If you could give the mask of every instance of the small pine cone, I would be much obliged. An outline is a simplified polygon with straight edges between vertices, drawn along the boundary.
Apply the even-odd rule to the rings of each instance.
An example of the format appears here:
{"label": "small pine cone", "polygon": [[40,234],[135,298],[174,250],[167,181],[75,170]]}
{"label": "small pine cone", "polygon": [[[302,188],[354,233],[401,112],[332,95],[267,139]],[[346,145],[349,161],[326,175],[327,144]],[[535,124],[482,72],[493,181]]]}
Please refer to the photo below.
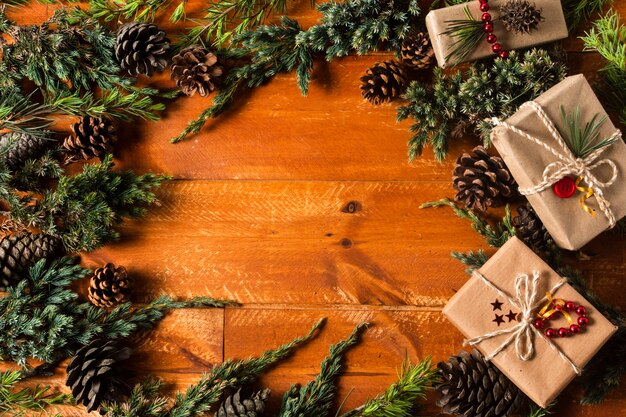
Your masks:
{"label": "small pine cone", "polygon": [[517,33],[529,33],[537,28],[542,19],[542,9],[537,9],[535,3],[531,4],[528,0],[511,0],[500,7],[500,15],[499,19],[503,22],[504,26],[507,31],[513,31]]}
{"label": "small pine cone", "polygon": [[260,391],[247,394],[240,389],[235,393],[227,397],[220,406],[215,417],[260,417],[264,414],[266,403],[270,396],[271,390],[267,389]]}
{"label": "small pine cone", "polygon": [[184,49],[177,55],[173,57],[173,63],[171,71],[171,79],[175,80],[178,86],[185,95],[192,96],[197,92],[200,96],[205,97],[211,92],[215,90],[216,86],[220,82],[220,78],[223,74],[223,68],[218,65],[218,57],[212,52],[199,46],[191,46]]}
{"label": "small pine cone", "polygon": [[68,155],[68,162],[73,162],[82,159],[88,160],[95,157],[102,158],[108,153],[112,152],[113,146],[117,139],[117,132],[111,120],[104,118],[97,118],[89,116],[84,116],[79,122],[72,124],[71,128],[73,135],[68,136],[63,143],[63,147]]}
{"label": "small pine cone", "polygon": [[32,136],[26,133],[10,132],[0,136],[0,149],[5,150],[6,148],[6,153],[2,157],[7,166],[10,170],[14,171],[23,166],[26,161],[38,158],[44,154],[52,141],[46,138],[47,134],[42,137]]}
{"label": "small pine cone", "polygon": [[463,202],[467,208],[473,210],[484,211],[491,207],[496,207],[504,204],[505,199],[512,197],[516,194],[517,186],[514,179],[505,164],[501,157],[489,155],[482,145],[474,148],[472,155],[465,153],[458,158],[453,174],[453,182],[454,188],[457,192],[455,198],[456,202]]}
{"label": "small pine cone", "polygon": [[116,268],[111,262],[102,267],[96,269],[90,281],[90,285],[88,291],[88,297],[91,303],[96,306],[104,309],[112,307],[127,300],[130,294],[134,282],[128,275],[125,267],[121,266]]}
{"label": "small pine cone", "polygon": [[155,71],[158,72],[163,71],[168,65],[167,57],[170,49],[170,40],[166,37],[166,33],[158,28],[155,24],[132,22],[123,25],[118,29],[117,34],[115,48],[115,56],[121,68],[127,71],[130,75],[135,76],[142,74],[152,76]]}
{"label": "small pine cone", "polygon": [[430,67],[434,62],[434,52],[429,38],[428,33],[419,32],[407,36],[402,43],[401,50],[402,63],[409,68],[418,69],[425,69]]}
{"label": "small pine cone", "polygon": [[67,366],[67,376],[66,385],[70,387],[76,402],[85,406],[89,412],[97,410],[103,401],[114,401],[120,398],[120,387],[117,375],[119,362],[126,360],[131,356],[132,350],[128,348],[118,348],[113,341],[96,340],[81,348]]}
{"label": "small pine cone", "polygon": [[26,232],[19,235],[9,236],[5,237],[0,240],[0,290],[4,290],[8,287],[17,283],[26,277],[28,269],[41,259],[54,259],[62,254],[62,245],[60,240],[52,236],[41,234],[33,234]]}
{"label": "small pine cone", "polygon": [[435,387],[439,395],[437,406],[442,407],[444,413],[467,417],[506,417],[517,411],[528,402],[527,397],[497,368],[489,362],[485,361],[479,351],[473,350],[471,354],[462,350],[458,356],[451,356],[447,362],[440,362],[437,366],[444,381]]}
{"label": "small pine cone", "polygon": [[527,203],[518,207],[517,210],[518,215],[512,219],[513,226],[515,227],[517,236],[536,252],[543,252],[547,249],[552,239],[552,238],[543,224],[530,204]]}
{"label": "small pine cone", "polygon": [[393,99],[402,94],[406,86],[407,82],[406,76],[401,65],[394,61],[386,61],[377,63],[371,68],[367,70],[366,75],[360,78],[362,83],[361,88],[363,97],[374,104],[379,104]]}

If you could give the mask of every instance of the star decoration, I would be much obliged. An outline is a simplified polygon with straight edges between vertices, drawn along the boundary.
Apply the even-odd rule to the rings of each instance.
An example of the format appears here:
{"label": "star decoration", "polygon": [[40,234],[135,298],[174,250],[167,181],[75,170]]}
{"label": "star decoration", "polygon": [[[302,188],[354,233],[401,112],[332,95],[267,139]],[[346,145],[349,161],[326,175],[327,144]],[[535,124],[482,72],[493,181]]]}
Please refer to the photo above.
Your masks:
{"label": "star decoration", "polygon": [[509,313],[506,316],[508,320],[508,322],[516,321],[517,319],[517,313],[515,313],[510,310],[509,309]]}
{"label": "star decoration", "polygon": [[505,321],[503,317],[503,315],[496,314],[494,319],[493,322],[497,323],[497,324],[499,328],[500,324],[505,323]]}
{"label": "star decoration", "polygon": [[489,303],[493,306],[493,310],[502,310],[502,305],[504,304],[497,299],[496,299],[494,303]]}

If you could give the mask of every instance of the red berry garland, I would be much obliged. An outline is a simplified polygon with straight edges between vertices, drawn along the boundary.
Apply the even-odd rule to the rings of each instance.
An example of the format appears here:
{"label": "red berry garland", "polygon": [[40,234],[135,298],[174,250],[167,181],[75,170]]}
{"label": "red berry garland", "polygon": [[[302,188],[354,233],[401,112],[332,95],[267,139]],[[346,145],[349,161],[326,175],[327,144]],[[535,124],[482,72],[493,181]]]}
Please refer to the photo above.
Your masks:
{"label": "red berry garland", "polygon": [[488,34],[487,38],[487,42],[491,45],[492,51],[500,56],[500,58],[507,58],[509,55],[509,51],[505,50],[500,43],[497,42],[497,37],[493,34],[494,26],[491,14],[487,12],[489,11],[490,7],[487,0],[479,0],[480,5],[480,9],[483,13],[482,20],[484,24],[484,31]]}
{"label": "red berry garland", "polygon": [[553,338],[557,336],[566,337],[580,333],[585,326],[589,324],[589,319],[586,317],[587,311],[585,307],[580,305],[576,305],[573,301],[568,301],[562,304],[555,304],[553,308],[553,312],[550,316],[537,318],[534,322],[534,325],[537,329],[542,330],[546,327],[547,322],[557,317],[559,313],[561,313],[570,319],[567,311],[575,311],[578,316],[579,316],[576,322],[577,324],[570,322],[569,328],[562,327],[558,329],[548,328],[543,333],[549,338]]}

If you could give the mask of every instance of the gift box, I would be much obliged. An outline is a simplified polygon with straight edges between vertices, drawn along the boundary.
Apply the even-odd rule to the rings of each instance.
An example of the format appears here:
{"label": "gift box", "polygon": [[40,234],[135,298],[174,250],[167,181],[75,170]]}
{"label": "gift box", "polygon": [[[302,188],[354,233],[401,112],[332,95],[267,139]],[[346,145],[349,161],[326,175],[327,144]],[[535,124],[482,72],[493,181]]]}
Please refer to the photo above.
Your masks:
{"label": "gift box", "polygon": [[[492,131],[491,140],[503,158],[518,184],[557,245],[565,249],[575,250],[580,248],[602,232],[614,226],[617,221],[626,215],[626,151],[626,145],[620,137],[620,133],[608,118],[600,125],[598,140],[614,137],[615,143],[605,147],[587,161],[571,156],[554,134],[567,138],[567,129],[563,116],[579,111],[581,127],[593,120],[600,121],[606,114],[583,74],[567,78],[534,100],[537,105],[526,103],[512,116]],[[551,132],[549,127],[552,122],[558,132]],[[542,184],[546,187],[539,192]]]}
{"label": "gift box", "polygon": [[[531,399],[544,408],[558,395],[616,331],[616,327],[610,322],[518,238],[513,237],[454,295],[444,308],[443,313],[467,338],[466,343],[475,347],[498,368]],[[578,326],[583,330],[576,334],[570,332],[569,336],[550,338],[545,335],[548,328],[570,328],[569,320],[577,322],[579,317],[586,317],[588,324]],[[547,310],[545,306],[557,304],[563,300],[574,302],[575,307],[566,315]],[[540,329],[534,323],[541,314],[552,315],[551,321],[543,320],[546,326]],[[576,310],[581,305],[586,311]]]}
{"label": "gift box", "polygon": [[[550,0],[536,0],[532,2],[541,12],[542,19],[537,28],[529,33],[519,33],[507,31],[502,23],[497,21],[499,8],[509,0],[489,0],[490,12],[494,20],[494,33],[504,49],[511,50],[530,47],[567,38],[568,34],[567,26],[560,1]],[[471,14],[479,22],[483,13],[480,9],[480,3],[476,1],[466,3],[433,10],[426,17],[426,24],[438,64],[442,68],[460,63],[455,57],[448,57],[454,49],[456,38],[445,33],[449,28],[452,22],[467,19],[464,8],[468,7]],[[476,48],[461,62],[476,60],[495,55],[485,37],[478,44]]]}

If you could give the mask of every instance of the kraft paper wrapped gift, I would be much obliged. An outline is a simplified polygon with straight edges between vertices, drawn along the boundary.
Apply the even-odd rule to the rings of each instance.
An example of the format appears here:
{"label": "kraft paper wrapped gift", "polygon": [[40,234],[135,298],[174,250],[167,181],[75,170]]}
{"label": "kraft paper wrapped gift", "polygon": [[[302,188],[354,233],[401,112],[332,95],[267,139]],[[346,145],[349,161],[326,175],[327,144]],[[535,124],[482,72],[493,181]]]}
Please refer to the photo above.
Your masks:
{"label": "kraft paper wrapped gift", "polygon": [[[546,407],[571,381],[577,374],[569,361],[581,370],[618,329],[567,283],[557,289],[553,288],[562,281],[561,277],[519,239],[513,236],[478,272],[487,280],[516,300],[516,285],[518,278],[526,274],[532,279],[536,271],[538,277],[535,301],[541,306],[546,303],[546,292],[552,290],[555,298],[571,301],[586,308],[589,324],[578,334],[569,337],[548,339],[530,323],[534,352],[527,360],[520,359],[514,340],[490,360],[531,399],[540,406]],[[513,329],[524,321],[509,321],[506,317],[507,313],[521,313],[518,309],[476,274],[451,298],[442,313],[470,340],[500,330]],[[483,340],[473,345],[486,357],[495,353],[512,334],[504,334]],[[551,327],[570,327],[563,315],[548,322]],[[498,326],[494,320],[496,314],[502,315],[505,322]],[[501,310],[496,310],[492,303],[501,302]],[[532,309],[532,316],[534,321],[536,310]],[[519,345],[524,348],[525,340]],[[557,349],[566,357],[561,357]]]}
{"label": "kraft paper wrapped gift", "polygon": [[[565,249],[575,250],[580,248],[599,234],[612,227],[608,215],[617,221],[626,215],[626,145],[620,137],[615,143],[605,148],[594,161],[589,164],[591,174],[600,181],[608,182],[614,174],[618,175],[610,186],[602,187],[601,192],[608,205],[609,212],[601,209],[597,194],[585,200],[585,204],[596,211],[596,216],[592,215],[583,209],[579,199],[585,194],[577,191],[571,198],[564,199],[557,197],[551,185],[543,191],[526,196],[558,246]],[[531,188],[542,182],[544,172],[549,165],[558,162],[567,163],[542,145],[536,144],[504,126],[498,126],[492,130],[491,140],[503,158],[521,189]],[[597,114],[602,118],[606,113],[583,75],[575,75],[567,78],[534,100],[540,106],[562,135],[566,132],[560,111],[562,105],[566,115],[579,108],[581,113],[581,121],[582,127]],[[561,153],[565,154],[536,111],[531,106],[523,106],[505,122],[541,140],[546,145]],[[619,132],[608,118],[600,127],[600,139],[608,138]],[[573,172],[569,176],[575,180],[579,175]],[[592,166],[602,162],[599,166]],[[611,165],[615,164],[615,171]]]}
{"label": "kraft paper wrapped gift", "polygon": [[[495,22],[494,33],[505,50],[511,50],[531,47],[567,38],[568,32],[561,4],[559,0],[533,0],[536,7],[542,10],[543,19],[535,30],[528,34],[522,33],[508,32],[501,23]],[[446,58],[454,49],[456,38],[442,34],[448,30],[451,20],[467,20],[464,10],[467,5],[474,19],[480,20],[482,15],[478,1],[472,1],[467,3],[434,10],[429,13],[426,18],[426,24],[438,64],[442,68],[458,63],[454,57]],[[483,38],[475,50],[463,61],[471,61],[495,55],[491,49],[491,45]],[[489,12],[495,21],[498,16],[498,8],[507,3],[507,0],[490,0],[489,4],[491,8]]]}

